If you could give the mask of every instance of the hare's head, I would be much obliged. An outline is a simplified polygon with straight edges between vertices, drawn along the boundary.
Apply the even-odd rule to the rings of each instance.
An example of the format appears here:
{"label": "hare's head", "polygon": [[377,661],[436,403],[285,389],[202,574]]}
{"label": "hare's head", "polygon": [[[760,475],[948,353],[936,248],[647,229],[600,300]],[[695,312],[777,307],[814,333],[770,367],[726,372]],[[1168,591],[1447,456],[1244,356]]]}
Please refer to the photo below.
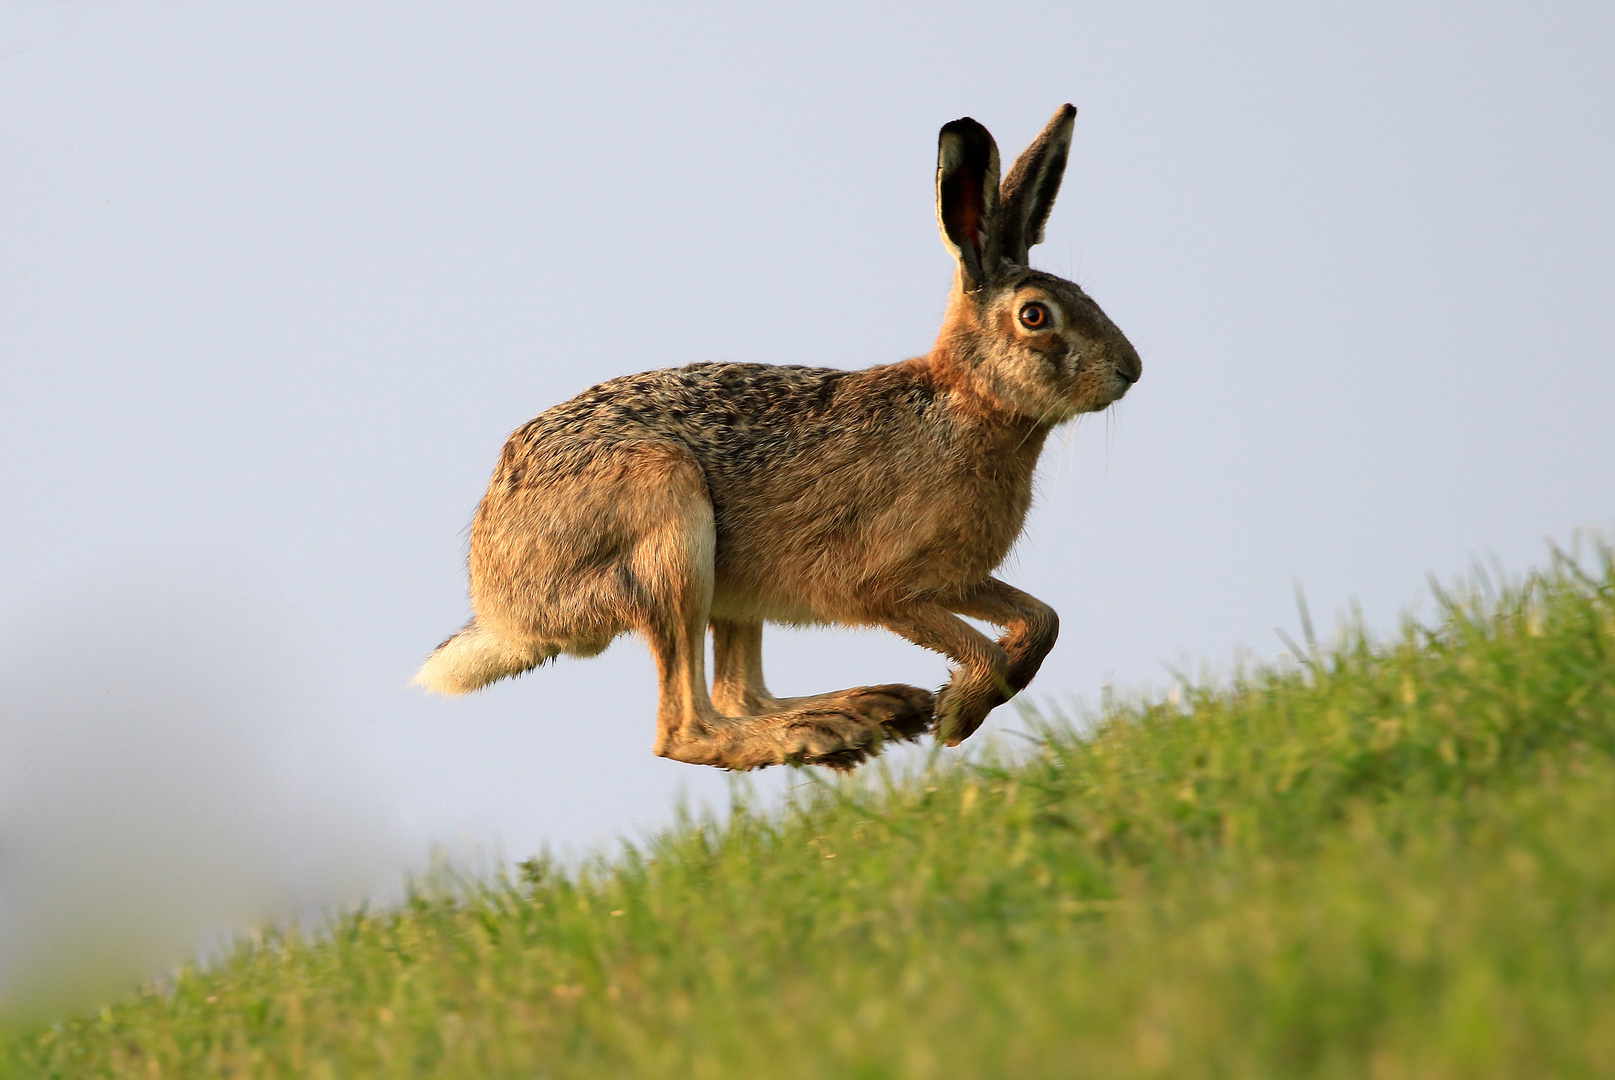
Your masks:
{"label": "hare's head", "polygon": [[1075,283],[1028,267],[1028,250],[1040,241],[1065,169],[1076,109],[1063,105],[999,184],[999,159],[995,142],[984,127],[969,117],[956,120],[941,128],[936,185],[937,213],[943,241],[958,262],[947,317],[933,353],[977,392],[1014,412],[1052,425],[1080,413],[1101,410],[1120,398],[1141,374],[1138,352],[1100,309]]}

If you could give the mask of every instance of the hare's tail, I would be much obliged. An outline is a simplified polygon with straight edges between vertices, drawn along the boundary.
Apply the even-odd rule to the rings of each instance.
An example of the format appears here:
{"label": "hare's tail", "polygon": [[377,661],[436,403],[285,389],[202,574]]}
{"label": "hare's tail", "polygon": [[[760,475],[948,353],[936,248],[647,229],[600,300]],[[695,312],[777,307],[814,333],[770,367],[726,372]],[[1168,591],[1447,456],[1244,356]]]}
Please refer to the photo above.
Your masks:
{"label": "hare's tail", "polygon": [[427,659],[411,681],[429,691],[446,695],[461,695],[478,689],[504,677],[521,674],[552,658],[562,650],[560,646],[550,642],[526,638],[511,638],[499,636],[478,625],[474,618],[465,628],[441,644]]}

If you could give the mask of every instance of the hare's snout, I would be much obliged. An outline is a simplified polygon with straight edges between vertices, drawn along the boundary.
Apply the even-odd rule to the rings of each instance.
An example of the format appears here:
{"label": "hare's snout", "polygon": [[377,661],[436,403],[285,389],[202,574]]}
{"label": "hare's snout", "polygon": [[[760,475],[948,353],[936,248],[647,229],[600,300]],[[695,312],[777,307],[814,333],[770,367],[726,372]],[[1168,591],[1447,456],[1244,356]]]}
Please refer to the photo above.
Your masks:
{"label": "hare's snout", "polygon": [[1119,344],[1113,343],[1107,351],[1110,355],[1111,403],[1120,400],[1140,378],[1142,369],[1141,359],[1135,349],[1123,339]]}
{"label": "hare's snout", "polygon": [[1124,339],[1114,349],[1114,359],[1113,363],[1115,372],[1125,383],[1123,390],[1140,380],[1142,369],[1141,359],[1132,345]]}
{"label": "hare's snout", "polygon": [[1079,372],[1077,388],[1079,397],[1088,399],[1079,407],[1079,411],[1095,411],[1105,408],[1121,399],[1141,377],[1142,362],[1137,352],[1126,339],[1118,335],[1105,341],[1090,351],[1091,360],[1077,359],[1076,366]]}

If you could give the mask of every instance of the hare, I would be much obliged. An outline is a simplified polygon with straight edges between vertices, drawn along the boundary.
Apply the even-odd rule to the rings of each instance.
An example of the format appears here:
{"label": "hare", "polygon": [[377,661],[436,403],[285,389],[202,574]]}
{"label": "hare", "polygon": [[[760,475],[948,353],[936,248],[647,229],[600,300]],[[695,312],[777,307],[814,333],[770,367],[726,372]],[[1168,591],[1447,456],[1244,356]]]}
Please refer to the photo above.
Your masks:
{"label": "hare", "polygon": [[[1024,527],[1038,457],[1053,426],[1116,402],[1141,375],[1140,357],[1120,331],[1076,284],[1028,267],[1064,173],[1076,109],[1064,104],[1000,183],[997,147],[985,128],[969,117],[947,123],[940,133],[935,203],[943,241],[957,265],[941,332],[926,355],[861,371],[738,363],[705,363],[614,378],[544,412],[507,440],[471,527],[469,563],[473,620],[428,657],[413,682],[443,694],[462,694],[565,654],[592,657],[625,632],[644,636],[660,678],[655,753],[678,761],[742,770],[788,762],[851,768],[891,739],[915,739],[928,730],[949,747],[972,735],[990,711],[1028,685],[1057,639],[1058,617],[1047,605],[992,576]],[[763,623],[884,627],[955,662],[951,678],[936,694],[905,685],[870,686],[781,700],[767,690],[760,665]],[[960,613],[1004,628],[996,643],[957,617]],[[714,680],[708,691],[704,633],[713,634]]]}

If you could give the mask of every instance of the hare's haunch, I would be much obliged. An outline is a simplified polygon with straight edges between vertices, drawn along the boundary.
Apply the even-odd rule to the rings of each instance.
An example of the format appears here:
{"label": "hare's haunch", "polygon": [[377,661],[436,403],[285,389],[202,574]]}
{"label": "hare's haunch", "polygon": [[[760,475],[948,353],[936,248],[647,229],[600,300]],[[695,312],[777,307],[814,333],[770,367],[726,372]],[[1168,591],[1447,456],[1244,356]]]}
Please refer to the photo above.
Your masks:
{"label": "hare's haunch", "polygon": [[[594,656],[623,633],[638,632],[648,641],[659,671],[657,755],[742,770],[790,761],[851,767],[892,738],[910,740],[933,728],[939,741],[955,746],[1032,679],[1057,638],[1058,620],[1051,608],[991,576],[1020,533],[1030,504],[1034,469],[1048,431],[1062,421],[1116,402],[1140,376],[1140,357],[1118,329],[1075,284],[1028,267],[1063,176],[1076,109],[1066,104],[999,183],[998,151],[988,131],[968,117],[948,124],[940,132],[936,193],[941,236],[958,264],[944,324],[927,355],[862,371],[741,364],[700,364],[615,378],[543,413],[510,436],[473,521],[470,551],[472,622],[433,652],[414,680],[437,693],[462,694],[564,654]],[[806,698],[776,699],[763,684],[760,639],[764,622],[885,627],[956,662],[951,679],[936,695],[903,684],[863,687]],[[1005,628],[995,643],[956,616],[965,615]],[[714,641],[714,680],[707,689],[704,636],[710,626]]]}

